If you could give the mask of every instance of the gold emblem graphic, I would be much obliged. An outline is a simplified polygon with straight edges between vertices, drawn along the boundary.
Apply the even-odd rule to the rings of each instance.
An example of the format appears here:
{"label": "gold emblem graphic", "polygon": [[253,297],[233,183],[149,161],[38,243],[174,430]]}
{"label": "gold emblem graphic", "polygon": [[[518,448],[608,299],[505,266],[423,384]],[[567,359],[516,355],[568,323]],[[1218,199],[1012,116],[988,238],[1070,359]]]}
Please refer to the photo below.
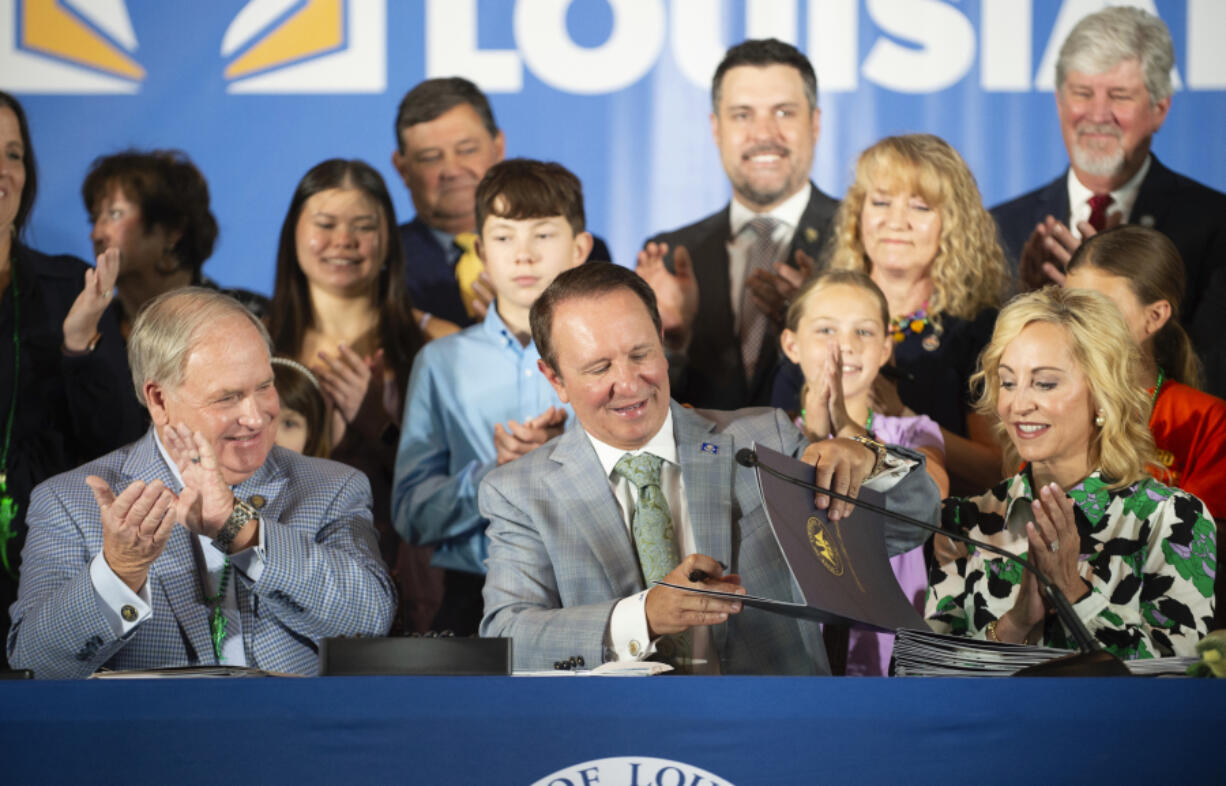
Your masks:
{"label": "gold emblem graphic", "polygon": [[827,532],[825,524],[816,516],[812,516],[807,520],[806,527],[809,544],[823,566],[835,576],[842,576],[844,571],[844,565],[840,549],[832,536]]}

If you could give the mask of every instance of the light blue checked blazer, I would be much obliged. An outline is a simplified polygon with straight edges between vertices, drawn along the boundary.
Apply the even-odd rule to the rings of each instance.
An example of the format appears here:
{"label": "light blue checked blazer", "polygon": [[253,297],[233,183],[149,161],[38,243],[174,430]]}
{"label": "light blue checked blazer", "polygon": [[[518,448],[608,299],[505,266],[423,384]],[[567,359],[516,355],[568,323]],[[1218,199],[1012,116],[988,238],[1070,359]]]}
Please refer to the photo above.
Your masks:
{"label": "light blue checked blazer", "polygon": [[[632,542],[603,469],[585,433],[577,427],[534,451],[489,473],[479,489],[480,512],[490,520],[490,544],[481,635],[512,637],[515,669],[542,669],[578,654],[591,667],[607,661],[603,636],[615,603],[644,589]],[[753,595],[802,601],[769,526],[753,471],[735,464],[735,451],[756,443],[796,456],[807,443],[782,411],[759,408],[732,413],[701,413],[672,403],[672,411],[677,447],[697,550],[728,565]],[[710,630],[724,674],[830,674],[818,624],[748,608]],[[885,496],[889,508],[930,522],[940,511],[940,494],[921,462]],[[927,533],[900,525],[886,528],[890,554],[921,544]]]}
{"label": "light blue checked blazer", "polygon": [[[177,487],[150,431],[140,440],[37,486],[31,497],[18,598],[11,608],[12,625],[7,638],[8,658],[15,668],[31,668],[38,678],[84,678],[100,668],[126,669],[215,664],[216,660],[192,544],[195,535],[177,524],[162,554],[152,564],[148,578],[153,615],[118,639],[103,615],[89,576],[89,562],[102,550],[101,514],[84,477],[100,475],[117,494],[135,480],[160,480],[172,489]],[[395,590],[377,550],[368,479],[357,471],[328,460],[307,458],[275,446],[262,467],[235,491],[243,500],[259,494],[267,501],[261,512],[266,556],[264,571],[254,584],[235,570],[236,588],[248,665],[266,670],[302,674],[317,673],[317,642],[325,637],[386,634],[396,602]]]}

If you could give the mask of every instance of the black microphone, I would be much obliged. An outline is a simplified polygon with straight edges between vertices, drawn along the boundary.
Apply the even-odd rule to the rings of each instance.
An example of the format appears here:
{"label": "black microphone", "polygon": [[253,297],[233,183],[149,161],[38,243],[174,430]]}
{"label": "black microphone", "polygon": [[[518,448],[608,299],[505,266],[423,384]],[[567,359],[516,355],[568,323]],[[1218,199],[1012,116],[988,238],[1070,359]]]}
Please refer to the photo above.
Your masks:
{"label": "black microphone", "polygon": [[741,448],[735,455],[737,463],[748,468],[757,468],[785,482],[848,502],[873,512],[952,539],[1001,556],[1032,572],[1043,588],[1059,618],[1073,634],[1078,644],[1079,654],[1059,658],[1019,670],[1014,676],[1131,676],[1131,672],[1116,656],[1104,650],[1079,618],[1064,594],[1037,566],[1004,549],[937,526],[790,476],[760,462],[756,452],[748,448]]}

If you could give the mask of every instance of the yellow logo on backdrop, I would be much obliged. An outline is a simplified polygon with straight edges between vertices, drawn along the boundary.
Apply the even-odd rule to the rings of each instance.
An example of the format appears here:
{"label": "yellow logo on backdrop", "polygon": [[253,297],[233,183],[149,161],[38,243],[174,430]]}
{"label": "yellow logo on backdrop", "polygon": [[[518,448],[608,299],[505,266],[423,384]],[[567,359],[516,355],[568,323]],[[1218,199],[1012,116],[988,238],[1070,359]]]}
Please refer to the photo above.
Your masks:
{"label": "yellow logo on backdrop", "polygon": [[277,93],[382,92],[386,82],[386,10],[384,0],[249,0],[230,23],[223,38],[221,52],[223,57],[231,59],[223,72],[232,93]]}
{"label": "yellow logo on backdrop", "polygon": [[121,0],[0,0],[0,18],[14,22],[5,33],[0,33],[0,87],[16,92],[35,92],[134,93],[146,75],[145,68],[132,57],[137,41],[125,3]]}

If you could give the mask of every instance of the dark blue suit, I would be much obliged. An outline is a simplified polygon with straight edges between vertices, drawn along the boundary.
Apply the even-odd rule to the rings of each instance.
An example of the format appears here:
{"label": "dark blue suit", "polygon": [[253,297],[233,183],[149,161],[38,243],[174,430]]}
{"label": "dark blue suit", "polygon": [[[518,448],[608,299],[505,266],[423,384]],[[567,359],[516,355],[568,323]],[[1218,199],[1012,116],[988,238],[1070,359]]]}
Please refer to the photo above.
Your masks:
{"label": "dark blue suit", "polygon": [[[449,250],[442,247],[431,228],[418,216],[409,222],[399,226],[405,257],[405,267],[408,290],[413,306],[463,327],[473,323],[464,307],[454,273],[454,263],[449,257]],[[611,261],[611,256],[604,240],[594,236],[594,244],[588,259],[598,261]]]}
{"label": "dark blue suit", "polygon": [[[1226,195],[1168,169],[1154,156],[1131,212],[1130,222],[1159,230],[1173,241],[1183,259],[1186,271],[1186,291],[1182,306],[1181,321],[1191,337],[1204,364],[1206,390],[1219,397],[1226,397],[1226,341],[1221,340],[1221,315],[1226,309]],[[991,211],[999,227],[1003,246],[1016,272],[1021,249],[1039,221],[1049,214],[1064,222],[1070,220],[1066,172],[1049,184],[998,206]]]}

